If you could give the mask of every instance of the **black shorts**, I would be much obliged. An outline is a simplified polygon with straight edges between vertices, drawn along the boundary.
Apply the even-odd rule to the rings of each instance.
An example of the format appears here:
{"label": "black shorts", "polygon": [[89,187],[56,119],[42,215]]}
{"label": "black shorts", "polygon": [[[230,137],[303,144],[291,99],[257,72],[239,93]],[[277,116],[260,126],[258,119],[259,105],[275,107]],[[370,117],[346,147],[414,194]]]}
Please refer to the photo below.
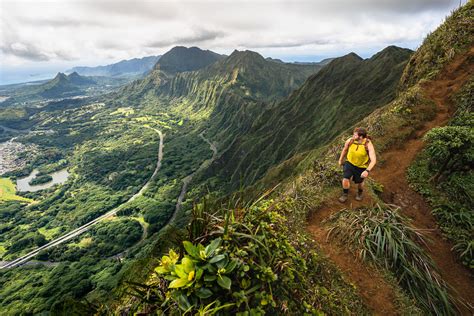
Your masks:
{"label": "black shorts", "polygon": [[360,168],[351,164],[351,163],[347,161],[344,163],[343,172],[343,178],[348,179],[350,180],[352,176],[352,178],[355,183],[361,183],[365,180],[361,176],[362,172],[363,172],[367,169],[365,168]]}

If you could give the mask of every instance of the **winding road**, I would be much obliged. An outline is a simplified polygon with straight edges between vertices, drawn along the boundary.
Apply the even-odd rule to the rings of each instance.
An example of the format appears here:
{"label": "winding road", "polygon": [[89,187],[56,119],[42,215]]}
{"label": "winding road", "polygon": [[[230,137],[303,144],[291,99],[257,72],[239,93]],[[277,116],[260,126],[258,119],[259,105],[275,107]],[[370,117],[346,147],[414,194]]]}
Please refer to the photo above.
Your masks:
{"label": "winding road", "polygon": [[81,226],[58,238],[53,240],[46,244],[14,260],[8,262],[1,266],[0,265],[0,269],[11,268],[23,264],[28,261],[32,258],[36,256],[40,251],[56,246],[65,242],[87,231],[94,225],[103,220],[116,214],[123,206],[132,201],[143,194],[143,192],[147,190],[150,184],[156,177],[158,172],[161,167],[161,163],[163,155],[163,135],[161,131],[150,127],[146,127],[153,130],[159,134],[160,139],[158,155],[158,159],[155,170],[150,178],[139,191],[135,194],[127,201],[106,213],[91,221]]}
{"label": "winding road", "polygon": [[198,135],[205,141],[205,142],[209,144],[210,148],[213,152],[212,158],[206,160],[201,164],[199,168],[189,175],[182,180],[183,184],[181,192],[178,198],[174,213],[168,222],[169,225],[174,222],[184,199],[188,186],[192,179],[197,173],[206,168],[216,159],[218,153],[217,148],[214,143],[211,142],[203,136],[204,131]]}

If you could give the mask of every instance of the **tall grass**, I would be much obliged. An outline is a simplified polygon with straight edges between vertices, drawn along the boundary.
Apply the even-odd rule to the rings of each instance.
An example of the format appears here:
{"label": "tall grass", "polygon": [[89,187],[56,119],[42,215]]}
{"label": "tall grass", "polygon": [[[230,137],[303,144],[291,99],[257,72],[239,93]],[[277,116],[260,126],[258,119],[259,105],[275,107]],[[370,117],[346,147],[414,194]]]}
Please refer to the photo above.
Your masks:
{"label": "tall grass", "polygon": [[375,207],[352,210],[345,209],[333,215],[327,220],[332,224],[327,238],[335,238],[346,244],[350,244],[353,249],[357,250],[360,257],[365,260],[369,259],[391,271],[397,279],[399,283],[419,304],[426,312],[441,315],[449,315],[456,314],[452,298],[448,293],[446,284],[442,280],[433,262],[420,246],[424,241],[420,232],[410,226],[409,220],[399,214],[398,207],[391,205],[376,205]]}

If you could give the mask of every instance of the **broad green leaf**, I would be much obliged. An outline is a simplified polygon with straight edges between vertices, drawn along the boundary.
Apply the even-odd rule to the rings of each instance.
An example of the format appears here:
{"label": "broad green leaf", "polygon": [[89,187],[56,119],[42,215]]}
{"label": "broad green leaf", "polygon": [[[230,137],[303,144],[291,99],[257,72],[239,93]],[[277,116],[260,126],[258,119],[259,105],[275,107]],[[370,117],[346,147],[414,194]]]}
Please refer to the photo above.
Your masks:
{"label": "broad green leaf", "polygon": [[222,239],[221,238],[217,238],[212,241],[211,242],[205,249],[206,253],[208,257],[213,255],[217,249],[220,245],[222,241]]}
{"label": "broad green leaf", "polygon": [[226,267],[229,261],[227,257],[225,257],[224,260],[219,260],[216,264],[216,266],[220,269],[222,269]]}
{"label": "broad green leaf", "polygon": [[215,275],[205,275],[204,277],[204,281],[209,282],[213,281],[217,278],[216,277]]}
{"label": "broad green leaf", "polygon": [[226,256],[223,254],[219,255],[218,255],[214,257],[209,260],[209,263],[215,263],[225,259]]}
{"label": "broad green leaf", "polygon": [[194,262],[190,259],[188,257],[184,257],[182,260],[181,265],[183,268],[184,272],[188,273],[194,270]]}
{"label": "broad green leaf", "polygon": [[196,275],[195,279],[197,280],[201,280],[199,279],[201,278],[204,271],[203,269],[199,268],[198,267],[196,271]]}
{"label": "broad green leaf", "polygon": [[157,272],[159,274],[164,274],[170,271],[166,268],[161,266],[159,266],[155,268],[155,272]]}
{"label": "broad green leaf", "polygon": [[197,248],[192,243],[188,241],[184,241],[183,244],[186,251],[189,255],[197,259],[199,259],[199,252]]}
{"label": "broad green leaf", "polygon": [[187,285],[188,282],[187,279],[176,279],[170,283],[169,288],[179,288],[184,286]]}
{"label": "broad green leaf", "polygon": [[177,301],[178,301],[178,305],[181,310],[185,311],[189,310],[192,306],[189,302],[186,296],[187,295],[182,294],[180,296],[179,294]]}
{"label": "broad green leaf", "polygon": [[208,298],[208,297],[212,296],[213,292],[207,288],[200,288],[197,292],[196,290],[196,294],[199,298],[204,299]]}
{"label": "broad green leaf", "polygon": [[181,265],[177,265],[176,264],[174,272],[175,270],[175,273],[180,277],[178,278],[187,279],[188,275],[189,274],[184,271],[184,267]]}
{"label": "broad green leaf", "polygon": [[237,266],[238,262],[237,260],[231,260],[225,268],[227,272],[228,273],[232,272],[235,268]]}
{"label": "broad green leaf", "polygon": [[223,288],[229,290],[231,286],[231,279],[226,276],[219,276],[217,279],[217,283]]}
{"label": "broad green leaf", "polygon": [[178,255],[172,248],[169,252],[169,257],[172,263],[173,264],[174,264],[178,261],[179,257],[179,253]]}

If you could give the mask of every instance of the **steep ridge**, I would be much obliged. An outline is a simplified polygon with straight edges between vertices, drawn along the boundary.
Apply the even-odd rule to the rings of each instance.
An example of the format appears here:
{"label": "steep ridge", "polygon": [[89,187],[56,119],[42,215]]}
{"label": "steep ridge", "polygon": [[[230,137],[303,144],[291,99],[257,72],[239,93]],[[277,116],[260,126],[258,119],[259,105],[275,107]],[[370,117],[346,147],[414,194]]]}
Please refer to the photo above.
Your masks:
{"label": "steep ridge", "polygon": [[215,62],[220,59],[224,58],[224,56],[208,50],[202,50],[197,47],[192,47],[188,48],[181,46],[176,46],[162,56],[154,66],[153,70],[160,70],[170,74],[174,74],[187,71],[194,71],[205,67]]}
{"label": "steep ridge", "polygon": [[[443,236],[427,202],[409,187],[406,177],[406,171],[416,156],[424,147],[422,136],[432,128],[445,125],[453,115],[452,96],[474,77],[474,47],[472,47],[472,19],[470,24],[465,23],[465,17],[472,16],[473,5],[468,4],[463,8],[457,11],[438,29],[425,40],[424,44],[412,57],[404,72],[400,84],[400,92],[399,99],[381,110],[375,112],[358,124],[371,127],[380,138],[382,152],[379,156],[379,164],[371,174],[377,182],[383,186],[382,200],[386,203],[393,203],[400,206],[402,214],[411,219],[414,227],[421,230],[430,241],[423,247],[438,267],[442,278],[450,286],[451,295],[455,298],[457,307],[462,315],[472,315],[473,308],[474,279],[471,271],[464,267],[453,251],[453,245]],[[360,273],[358,260],[342,245],[327,243],[327,228],[322,222],[332,214],[337,213],[342,207],[335,195],[325,200],[313,213],[308,222],[308,230],[319,243],[325,253],[345,271],[348,277],[358,285],[368,304],[377,304],[377,299],[365,294],[370,289],[377,287],[377,282],[369,285],[365,282],[358,281]],[[328,159],[336,159],[341,149],[340,140],[338,145],[327,148]],[[364,202],[351,202],[350,208],[372,205],[375,201],[368,197]],[[455,44],[461,33],[471,35],[456,44],[457,51],[451,51],[453,40]],[[433,117],[422,113],[433,110],[423,105],[432,102],[435,109]],[[412,107],[403,115],[395,114],[404,106]],[[384,127],[376,125],[383,120]],[[400,138],[400,142],[389,139]]]}
{"label": "steep ridge", "polygon": [[125,98],[128,100],[139,100],[143,98],[147,95],[156,95],[161,93],[164,85],[176,75],[181,72],[196,71],[209,65],[225,57],[209,50],[202,50],[196,47],[187,48],[182,46],[176,46],[159,58],[159,59],[150,72],[145,78],[136,81],[126,86],[113,97],[118,98]]}
{"label": "steep ridge", "polygon": [[[469,78],[474,75],[474,47],[466,54],[459,56],[442,70],[437,79],[423,84],[423,90],[427,97],[435,101],[438,107],[436,116],[417,131],[415,136],[407,141],[401,146],[384,151],[379,159],[383,161],[382,166],[375,168],[373,174],[374,179],[385,187],[381,198],[387,203],[392,203],[401,206],[402,213],[412,219],[415,227],[422,230],[430,241],[425,248],[439,268],[443,279],[448,283],[453,290],[451,294],[465,304],[471,305],[474,300],[474,277],[459,261],[451,250],[453,246],[442,235],[426,201],[409,187],[405,175],[408,167],[423,147],[422,136],[433,127],[445,125],[450,117],[449,110],[451,101],[449,97],[464,85]],[[327,228],[323,221],[343,207],[333,196],[315,211],[308,222],[308,229],[323,250],[346,274],[351,281],[358,285],[360,293],[367,303],[377,313],[386,313],[388,308],[393,305],[394,296],[389,285],[384,282],[380,283],[380,276],[369,267],[365,267],[355,256],[342,246],[327,242]],[[369,197],[363,202],[352,201],[350,207],[357,208],[362,206],[371,205],[375,202]],[[458,303],[458,308],[467,316],[472,310],[472,305],[468,307]],[[366,282],[367,278],[371,279],[374,274],[373,282]]]}
{"label": "steep ridge", "polygon": [[287,159],[300,152],[325,144],[346,128],[358,121],[378,107],[383,106],[394,98],[397,84],[408,59],[411,54],[411,50],[390,46],[366,61],[353,53],[335,59],[318,73],[310,77],[301,88],[294,92],[285,100],[273,106],[269,106],[256,117],[249,132],[235,141],[216,163],[214,171],[220,176],[236,182],[243,178],[245,184],[251,184],[260,178],[271,166]]}
{"label": "steep ridge", "polygon": [[174,97],[187,96],[193,98],[195,103],[203,103],[195,108],[212,106],[212,104],[207,104],[215,95],[207,95],[203,96],[200,92],[210,90],[215,90],[220,87],[215,86],[206,90],[206,85],[212,85],[213,82],[221,86],[221,90],[228,90],[244,98],[270,101],[287,95],[293,90],[301,85],[307,77],[317,71],[322,66],[310,66],[281,63],[277,63],[266,60],[258,53],[250,51],[239,51],[235,50],[229,57],[223,59],[200,72],[190,74],[188,73],[179,74],[176,79],[162,89],[162,93]]}
{"label": "steep ridge", "polygon": [[79,92],[80,87],[90,85],[94,85],[95,81],[85,77],[81,76],[76,72],[74,72],[68,76],[63,73],[58,73],[55,78],[48,82],[39,86],[34,92],[46,98],[51,98],[64,96],[69,95],[73,95]]}
{"label": "steep ridge", "polygon": [[66,71],[68,73],[77,72],[82,75],[89,76],[117,76],[126,75],[141,74],[150,71],[154,66],[161,56],[148,56],[141,58],[135,58],[128,60],[123,60],[119,62],[103,66],[90,67],[86,67],[82,66],[74,67]]}
{"label": "steep ridge", "polygon": [[[147,99],[152,99],[163,105],[169,111],[181,114],[186,113],[186,118],[204,117],[202,124],[208,131],[210,137],[217,140],[225,149],[235,137],[250,129],[256,117],[262,113],[273,101],[280,100],[302,84],[308,77],[321,69],[322,65],[304,65],[281,63],[267,60],[257,53],[249,51],[235,51],[230,55],[196,71],[188,71],[173,73],[162,70],[168,68],[163,65],[168,59],[165,54],[160,60],[152,73],[143,80],[137,81],[123,89],[117,97],[134,102]],[[182,54],[176,54],[173,50],[168,53],[174,55],[173,60],[182,58]]]}
{"label": "steep ridge", "polygon": [[[446,125],[450,117],[449,111],[453,108],[450,96],[458,91],[474,74],[474,46],[465,54],[457,57],[442,70],[435,80],[427,82],[422,85],[425,95],[437,104],[437,113],[434,119],[426,124],[423,128],[416,133],[415,137],[405,142],[402,147],[389,150],[382,154],[383,165],[375,170],[373,177],[384,186],[383,200],[388,203],[392,203],[402,206],[402,213],[412,219],[415,227],[424,231],[430,241],[426,249],[439,268],[443,278],[454,290],[452,294],[471,306],[470,312],[474,312],[474,275],[463,266],[452,251],[453,245],[444,238],[432,214],[430,207],[423,198],[409,187],[405,174],[408,167],[424,146],[422,136],[432,128]],[[460,305],[458,306],[467,315],[469,310]]]}

